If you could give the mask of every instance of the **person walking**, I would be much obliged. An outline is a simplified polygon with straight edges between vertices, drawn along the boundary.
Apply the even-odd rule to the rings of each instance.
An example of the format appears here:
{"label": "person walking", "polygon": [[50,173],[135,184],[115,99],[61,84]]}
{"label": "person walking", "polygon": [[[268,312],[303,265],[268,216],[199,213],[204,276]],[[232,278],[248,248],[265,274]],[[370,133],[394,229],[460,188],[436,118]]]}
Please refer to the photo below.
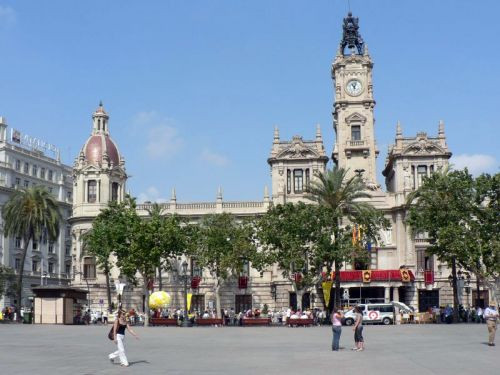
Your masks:
{"label": "person walking", "polygon": [[128,367],[129,365],[126,355],[124,346],[125,330],[126,329],[137,339],[139,338],[137,334],[133,331],[127,321],[124,310],[118,310],[117,317],[114,323],[113,329],[113,333],[114,341],[117,345],[118,350],[108,355],[110,362],[114,363],[115,358],[119,357],[121,366]]}
{"label": "person walking", "polygon": [[363,329],[363,317],[361,309],[358,305],[355,308],[355,323],[353,327],[354,335],[355,347],[351,350],[359,351],[363,351],[364,349],[364,339],[362,335]]}
{"label": "person walking", "polygon": [[490,306],[485,309],[484,312],[484,319],[486,320],[489,336],[488,346],[495,346],[495,337],[497,326],[497,321],[499,317],[499,313],[495,307],[493,303],[490,303]]}
{"label": "person walking", "polygon": [[339,349],[339,343],[341,334],[342,326],[341,319],[343,318],[343,314],[342,310],[338,310],[333,312],[332,315],[332,326],[333,336],[332,347],[332,351],[338,351]]}

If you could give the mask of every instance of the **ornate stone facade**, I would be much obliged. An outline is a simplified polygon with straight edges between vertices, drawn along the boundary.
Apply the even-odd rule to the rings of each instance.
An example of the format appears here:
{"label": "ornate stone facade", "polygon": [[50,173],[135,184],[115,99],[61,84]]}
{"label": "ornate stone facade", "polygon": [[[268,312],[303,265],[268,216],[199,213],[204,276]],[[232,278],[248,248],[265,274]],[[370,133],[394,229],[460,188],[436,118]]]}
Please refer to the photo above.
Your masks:
{"label": "ornate stone facade", "polygon": [[[366,267],[373,270],[397,270],[404,266],[416,277],[411,280],[393,279],[375,280],[367,284],[361,280],[347,281],[343,285],[352,298],[379,300],[400,300],[416,308],[451,302],[447,268],[425,253],[427,242],[423,233],[414,239],[405,223],[405,201],[408,193],[418,187],[424,176],[447,166],[451,153],[447,148],[444,125],[440,122],[437,137],[430,137],[421,132],[414,137],[403,137],[401,126],[397,125],[395,144],[390,148],[383,173],[386,183],[386,191],[377,183],[376,158],[379,153],[376,144],[374,110],[375,105],[372,75],[373,63],[366,44],[360,36],[358,19],[349,14],[344,21],[344,35],[332,65],[332,77],[334,84],[333,125],[336,135],[332,157],[335,164],[349,170],[350,175],[357,173],[366,180],[371,196],[370,201],[385,214],[392,224],[391,228],[381,233],[382,242],[373,245],[370,251],[371,261]],[[74,200],[72,222],[74,268],[76,272],[75,283],[91,288],[91,304],[94,309],[98,300],[106,298],[102,275],[89,273],[91,262],[82,251],[80,237],[82,233],[90,228],[92,220],[110,199],[123,199],[127,175],[124,160],[109,135],[108,117],[101,105],[94,114],[93,132],[77,158],[74,169]],[[161,204],[165,213],[176,213],[195,221],[208,214],[227,212],[239,217],[261,215],[273,204],[303,200],[305,188],[318,172],[326,170],[327,159],[319,125],[314,140],[308,141],[297,135],[288,141],[281,140],[276,127],[268,161],[271,171],[272,194],[265,188],[263,201],[254,202],[224,202],[220,187],[214,202],[179,203],[173,190],[170,202]],[[221,290],[223,308],[236,308],[261,307],[265,302],[271,308],[282,308],[295,304],[290,280],[283,278],[279,269],[275,266],[261,273],[249,267],[249,283],[245,289],[239,289],[236,277],[225,284]],[[193,307],[204,309],[214,304],[213,279],[206,271],[196,269],[192,262],[192,271],[203,277],[200,286],[193,290]],[[163,289],[173,294],[173,306],[182,306],[183,288],[178,273],[170,272],[162,275]],[[126,304],[141,310],[143,302],[141,288],[128,288],[124,295]],[[311,288],[305,291],[305,305],[322,307],[320,298],[315,298],[322,290]],[[139,214],[145,216],[150,203],[138,204]],[[424,271],[433,272],[433,280],[424,281]],[[355,270],[355,265],[347,263],[342,266],[345,271]],[[118,271],[114,270],[111,278],[116,279]],[[181,258],[176,264],[180,270]],[[386,271],[387,275],[398,274]]]}

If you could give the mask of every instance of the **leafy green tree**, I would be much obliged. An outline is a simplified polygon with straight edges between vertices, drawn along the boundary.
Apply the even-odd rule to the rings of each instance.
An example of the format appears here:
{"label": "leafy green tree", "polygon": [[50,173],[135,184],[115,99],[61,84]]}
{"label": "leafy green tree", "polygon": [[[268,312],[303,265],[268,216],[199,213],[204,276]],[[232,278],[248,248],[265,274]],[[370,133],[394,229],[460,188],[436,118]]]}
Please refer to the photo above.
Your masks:
{"label": "leafy green tree", "polygon": [[156,270],[161,267],[164,260],[180,254],[186,242],[179,217],[164,217],[159,206],[153,206],[149,216],[144,221],[138,216],[134,199],[127,197],[125,201],[121,206],[123,220],[125,224],[124,231],[125,241],[116,248],[117,264],[121,271],[125,275],[132,281],[137,282],[137,274],[141,278],[145,300],[146,319],[144,324],[149,325],[150,316],[148,283],[154,278]]}
{"label": "leafy green tree", "polygon": [[162,253],[158,266],[160,281],[159,289],[162,290],[161,275],[162,271],[171,269],[172,259],[186,251],[188,244],[187,232],[188,228],[187,224],[182,221],[178,215],[163,215],[163,208],[158,203],[154,203],[148,211],[149,215],[146,219],[147,223],[146,227],[150,235],[150,244],[152,247],[151,251],[155,254]]}
{"label": "leafy green tree", "polygon": [[307,198],[328,209],[325,214],[330,216],[330,231],[325,232],[332,235],[332,241],[329,246],[327,241],[324,237],[322,243],[324,247],[325,262],[333,260],[335,268],[335,308],[340,307],[340,287],[341,283],[340,274],[342,263],[352,258],[353,250],[348,241],[349,223],[362,225],[365,240],[374,242],[378,237],[379,230],[389,225],[382,212],[375,209],[367,200],[371,197],[363,180],[357,176],[348,178],[346,169],[334,167],[332,170],[328,170],[324,173],[319,173],[311,183]]}
{"label": "leafy green tree", "polygon": [[215,279],[214,290],[216,301],[216,313],[219,318],[221,314],[221,308],[220,289],[224,282],[228,280],[232,275],[239,275],[244,269],[246,263],[255,261],[253,267],[258,269],[261,264],[258,258],[256,245],[254,235],[254,225],[248,221],[238,222],[235,217],[227,213],[206,216],[201,222],[197,231],[196,239],[190,247],[188,255],[192,256],[200,267],[207,268]]}
{"label": "leafy green tree", "polygon": [[114,201],[109,203],[107,208],[103,209],[93,222],[90,230],[83,235],[83,246],[85,253],[89,254],[94,256],[97,264],[105,275],[106,279],[107,298],[108,304],[108,310],[111,311],[112,302],[111,297],[110,272],[113,266],[113,262],[112,255],[117,248],[126,242],[126,238],[127,231],[125,217],[122,211],[123,208],[121,204]]}
{"label": "leafy green tree", "polygon": [[267,213],[257,220],[256,234],[262,249],[261,255],[266,265],[277,264],[284,277],[291,280],[293,290],[297,296],[297,308],[302,310],[302,297],[305,290],[314,284],[318,277],[318,262],[314,262],[314,248],[320,220],[315,206],[300,202],[295,204],[291,203],[281,204],[270,207]]}
{"label": "leafy green tree", "polygon": [[[21,267],[18,273],[16,285],[16,296],[17,300],[16,309],[20,312],[22,297],[22,285],[24,270],[24,265],[29,244],[32,240],[40,240],[45,231],[50,241],[54,241],[58,238],[61,215],[56,199],[48,191],[45,187],[37,186],[32,188],[19,190],[15,191],[3,208],[2,215],[4,222],[4,236],[19,237],[23,239],[23,248],[20,263]],[[20,319],[19,313],[17,318]]]}
{"label": "leafy green tree", "polygon": [[429,177],[424,179],[422,186],[409,196],[407,201],[410,205],[407,220],[414,232],[427,232],[430,244],[427,250],[430,254],[436,255],[439,260],[446,263],[452,270],[455,320],[458,320],[458,308],[457,267],[463,268],[474,273],[482,279],[493,292],[494,299],[498,301],[498,292],[500,284],[499,215],[500,176],[483,175],[475,179],[465,170],[455,171],[446,170],[434,173]]}

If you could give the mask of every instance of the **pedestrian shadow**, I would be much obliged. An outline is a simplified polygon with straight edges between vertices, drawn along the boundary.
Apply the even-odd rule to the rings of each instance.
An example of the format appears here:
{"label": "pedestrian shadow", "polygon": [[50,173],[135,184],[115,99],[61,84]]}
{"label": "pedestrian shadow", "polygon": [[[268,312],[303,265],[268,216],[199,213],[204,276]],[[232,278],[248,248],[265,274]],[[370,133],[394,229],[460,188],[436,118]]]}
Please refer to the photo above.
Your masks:
{"label": "pedestrian shadow", "polygon": [[140,360],[138,361],[133,361],[129,362],[129,366],[133,366],[134,365],[143,363],[148,364],[150,364],[150,362],[146,360]]}
{"label": "pedestrian shadow", "polygon": [[487,342],[482,342],[481,344],[489,346],[489,343]]}

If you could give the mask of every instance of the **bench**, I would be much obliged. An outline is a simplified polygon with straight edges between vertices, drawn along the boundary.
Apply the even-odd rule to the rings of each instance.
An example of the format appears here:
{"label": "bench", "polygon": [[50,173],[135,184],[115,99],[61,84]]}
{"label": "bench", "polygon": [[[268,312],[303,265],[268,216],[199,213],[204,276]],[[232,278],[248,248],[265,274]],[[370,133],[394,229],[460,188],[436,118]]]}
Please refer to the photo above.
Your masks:
{"label": "bench", "polygon": [[199,318],[194,322],[199,326],[205,326],[218,325],[222,326],[223,324],[223,319],[221,318]]}
{"label": "bench", "polygon": [[242,321],[242,325],[245,326],[266,326],[271,324],[271,318],[243,318]]}
{"label": "bench", "polygon": [[304,319],[296,318],[290,319],[292,318],[287,318],[287,325],[292,326],[310,326],[314,324],[314,320],[312,318]]}
{"label": "bench", "polygon": [[178,326],[178,322],[177,319],[171,318],[151,318],[150,325],[155,326]]}

